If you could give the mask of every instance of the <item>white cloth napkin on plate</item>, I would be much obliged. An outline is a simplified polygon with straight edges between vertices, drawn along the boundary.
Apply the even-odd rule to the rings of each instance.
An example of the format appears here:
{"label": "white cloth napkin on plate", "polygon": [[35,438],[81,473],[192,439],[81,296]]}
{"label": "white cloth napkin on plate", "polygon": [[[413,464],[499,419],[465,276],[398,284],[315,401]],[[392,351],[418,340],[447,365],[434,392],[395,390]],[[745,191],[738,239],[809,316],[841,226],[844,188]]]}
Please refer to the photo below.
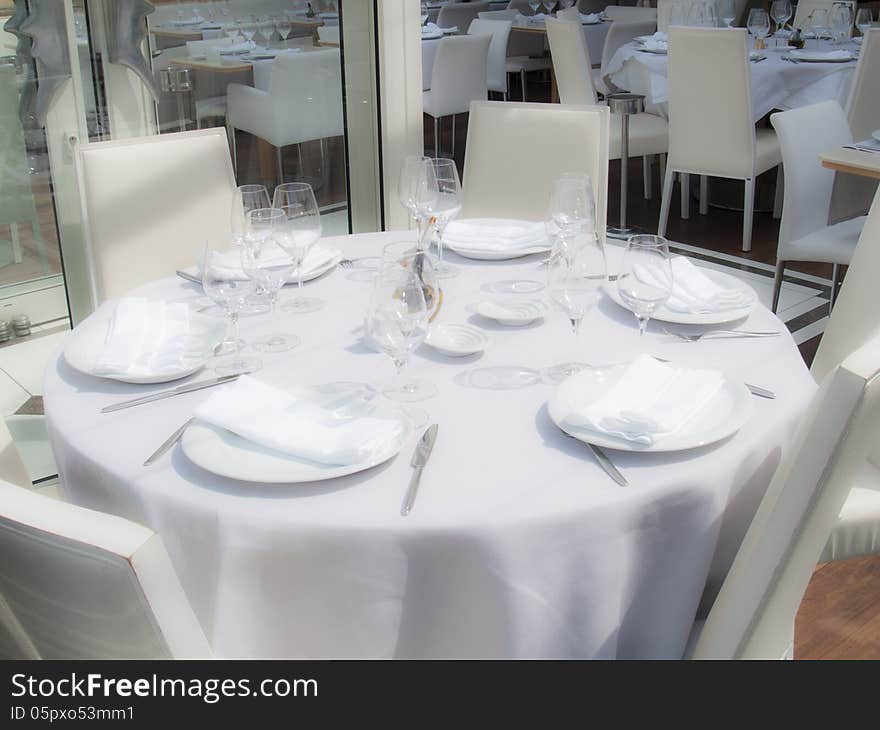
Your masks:
{"label": "white cloth napkin on plate", "polygon": [[644,42],[643,47],[644,50],[655,52],[668,52],[668,42],[654,39],[650,39]]}
{"label": "white cloth napkin on plate", "polygon": [[422,28],[422,35],[428,34],[432,35],[442,33],[442,30],[433,22],[427,22]]}
{"label": "white cloth napkin on plate", "polygon": [[138,298],[121,298],[117,304],[110,325],[103,349],[95,364],[93,372],[97,375],[149,376],[175,373],[187,369],[187,361],[194,357],[209,355],[213,345],[222,335],[223,323],[219,322],[220,328],[208,326],[197,327],[198,322],[185,303],[169,303]]}
{"label": "white cloth napkin on plate", "polygon": [[648,355],[642,355],[627,366],[621,378],[600,397],[591,404],[572,403],[573,409],[564,417],[564,423],[621,438],[632,443],[650,446],[679,430],[711,404],[724,382],[724,376],[719,371],[685,369],[661,362]]}
{"label": "white cloth napkin on plate", "polygon": [[196,409],[194,414],[198,419],[230,431],[249,441],[276,451],[323,464],[341,466],[369,461],[386,446],[403,435],[404,426],[401,421],[365,415],[357,418],[339,419],[306,391],[286,392],[248,376],[242,376],[236,382],[217,391]]}
{"label": "white cloth napkin on plate", "polygon": [[816,60],[820,61],[827,60],[852,60],[853,56],[849,51],[843,50],[824,51],[795,49],[788,53],[793,58],[803,60]]}
{"label": "white cloth napkin on plate", "polygon": [[[236,247],[218,255],[215,260],[217,264],[217,271],[221,277],[231,280],[238,280],[243,281],[248,278],[242,267],[240,248]],[[307,253],[302,265],[302,275],[306,276],[323,267],[340,254],[338,250],[318,244],[312,247]],[[291,256],[276,244],[269,243],[264,246],[266,253],[264,263],[270,266],[276,262],[280,265],[291,260]],[[299,273],[295,268],[288,277],[288,281],[293,282],[297,281]],[[196,276],[201,276],[201,268],[197,266],[194,272]]]}
{"label": "white cloth napkin on plate", "polygon": [[596,13],[590,13],[586,14],[582,13],[579,13],[580,19],[582,23],[594,24],[601,22],[600,14]]}
{"label": "white cloth napkin on plate", "polygon": [[[753,303],[754,297],[750,291],[744,288],[729,288],[719,285],[684,256],[675,256],[670,258],[670,265],[672,272],[672,290],[664,306],[668,309],[676,312],[696,314],[716,313],[746,307]],[[657,282],[657,274],[648,267],[639,267],[635,274],[639,279],[648,284],[657,284],[662,287],[664,282]]]}
{"label": "white cloth napkin on plate", "polygon": [[235,44],[232,44],[220,47],[219,51],[220,55],[236,55],[250,52],[256,48],[254,44],[250,41],[246,41]]}
{"label": "white cloth napkin on plate", "polygon": [[461,219],[450,222],[443,233],[443,243],[453,248],[477,251],[509,251],[542,246],[548,244],[545,222],[522,221],[509,219],[482,218],[484,219]]}

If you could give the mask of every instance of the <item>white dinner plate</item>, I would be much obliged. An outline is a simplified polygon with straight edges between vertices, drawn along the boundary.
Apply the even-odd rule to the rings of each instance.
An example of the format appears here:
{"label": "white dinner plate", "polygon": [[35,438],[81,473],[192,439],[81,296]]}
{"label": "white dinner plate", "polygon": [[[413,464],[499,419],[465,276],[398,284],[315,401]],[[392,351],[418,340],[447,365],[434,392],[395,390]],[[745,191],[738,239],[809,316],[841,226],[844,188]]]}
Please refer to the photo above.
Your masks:
{"label": "white dinner plate", "polygon": [[846,58],[828,58],[804,56],[792,56],[792,58],[798,62],[807,63],[849,63],[854,61],[857,59],[851,54]]}
{"label": "white dinner plate", "polygon": [[398,454],[409,439],[412,431],[411,423],[401,412],[390,405],[380,404],[370,413],[371,417],[397,418],[404,426],[399,438],[387,444],[369,459],[359,463],[341,466],[323,464],[285,454],[250,442],[229,431],[197,420],[186,429],[181,440],[182,452],[195,464],[209,472],[244,482],[266,484],[294,484],[322,481],[357,473],[377,466]]}
{"label": "white dinner plate", "polygon": [[565,432],[582,441],[602,447],[625,451],[652,452],[667,452],[697,448],[717,442],[737,432],[750,418],[753,405],[751,395],[743,383],[733,381],[726,377],[720,390],[702,410],[676,432],[661,438],[651,445],[638,444],[609,434],[564,424],[564,420],[571,410],[575,395],[582,407],[586,407],[602,397],[624,374],[628,364],[621,364],[605,368],[585,369],[562,382],[548,401],[548,412],[554,423]]}
{"label": "white dinner plate", "polygon": [[154,375],[114,375],[94,373],[95,365],[102,353],[113,314],[108,311],[107,315],[92,319],[79,326],[68,340],[63,351],[64,358],[68,365],[79,372],[90,376],[136,384],[151,384],[169,382],[189,376],[201,369],[213,356],[213,347],[222,340],[226,324],[214,318],[200,317],[199,321],[204,320],[204,326],[217,329],[217,337],[209,341],[210,345],[206,350],[185,361],[185,366],[177,370]]}
{"label": "white dinner plate", "polygon": [[469,306],[468,309],[484,317],[495,321],[506,326],[526,326],[544,317],[546,313],[546,307],[540,299],[515,298],[484,300]]}
{"label": "white dinner plate", "polygon": [[[706,268],[700,268],[701,272],[720,286],[727,288],[737,288],[748,292],[752,299],[751,304],[739,308],[710,313],[687,313],[670,310],[663,306],[659,307],[652,315],[650,319],[677,324],[692,324],[703,325],[722,324],[747,317],[753,310],[758,301],[757,295],[752,288],[732,275]],[[620,296],[616,282],[606,282],[603,289],[613,301],[624,308],[630,310]]]}
{"label": "white dinner plate", "polygon": [[[331,249],[329,258],[322,264],[306,272],[303,276],[303,282],[308,282],[321,276],[337,266],[343,257],[341,251],[337,249]],[[190,266],[182,271],[198,278],[202,277],[200,266]],[[295,284],[298,282],[296,270],[287,279],[287,284]],[[243,271],[241,275],[244,279]]]}
{"label": "white dinner plate", "polygon": [[641,52],[656,55],[668,55],[668,50],[666,49],[652,48],[642,47],[638,49]]}
{"label": "white dinner plate", "polygon": [[476,327],[464,324],[449,323],[432,326],[425,341],[428,345],[444,354],[455,357],[464,357],[482,352],[489,346],[489,339],[487,335]]}

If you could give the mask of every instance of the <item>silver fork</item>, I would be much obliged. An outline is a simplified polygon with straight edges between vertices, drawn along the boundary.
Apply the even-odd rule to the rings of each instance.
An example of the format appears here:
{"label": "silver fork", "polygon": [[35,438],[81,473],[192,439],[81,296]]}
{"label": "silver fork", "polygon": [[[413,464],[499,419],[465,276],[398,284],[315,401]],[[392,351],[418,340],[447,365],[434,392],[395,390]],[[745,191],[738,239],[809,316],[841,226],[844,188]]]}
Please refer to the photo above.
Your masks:
{"label": "silver fork", "polygon": [[704,337],[711,335],[722,335],[722,338],[763,338],[780,336],[780,332],[776,331],[757,331],[735,330],[710,330],[706,332],[695,334],[687,334],[675,332],[664,328],[664,333],[686,342],[698,342]]}

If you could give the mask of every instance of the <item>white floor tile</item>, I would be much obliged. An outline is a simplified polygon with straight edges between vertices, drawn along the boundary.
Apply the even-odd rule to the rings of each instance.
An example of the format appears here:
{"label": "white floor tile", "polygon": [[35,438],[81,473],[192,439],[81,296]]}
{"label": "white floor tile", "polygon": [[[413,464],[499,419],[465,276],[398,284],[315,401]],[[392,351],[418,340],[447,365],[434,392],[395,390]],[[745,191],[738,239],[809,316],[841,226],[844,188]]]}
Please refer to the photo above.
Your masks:
{"label": "white floor tile", "polygon": [[0,371],[0,416],[4,417],[13,413],[31,396],[6,374]]}
{"label": "white floor tile", "polygon": [[40,395],[42,391],[42,383],[44,371],[58,348],[71,333],[62,332],[25,341],[18,344],[0,349],[0,369],[13,379],[32,395]]}

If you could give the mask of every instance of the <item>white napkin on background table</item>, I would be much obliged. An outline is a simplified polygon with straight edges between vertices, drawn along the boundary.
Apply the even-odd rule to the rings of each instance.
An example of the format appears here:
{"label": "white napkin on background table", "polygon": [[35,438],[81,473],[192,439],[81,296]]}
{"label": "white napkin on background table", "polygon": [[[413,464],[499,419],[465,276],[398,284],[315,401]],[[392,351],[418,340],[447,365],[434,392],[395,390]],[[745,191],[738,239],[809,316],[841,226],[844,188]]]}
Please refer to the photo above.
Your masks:
{"label": "white napkin on background table", "polygon": [[481,251],[508,251],[545,245],[547,241],[546,227],[544,222],[522,221],[506,219],[481,218],[483,219],[461,219],[449,222],[443,234],[444,245],[448,245],[453,249],[457,247],[468,250]]}
{"label": "white napkin on background table", "polygon": [[853,55],[849,51],[843,50],[822,51],[816,50],[795,49],[788,53],[793,58],[801,60],[816,60],[820,61],[825,60],[853,60]]}
{"label": "white napkin on background table", "polygon": [[590,13],[586,14],[582,13],[579,13],[580,19],[582,23],[593,24],[601,22],[600,14],[596,13]]}
{"label": "white napkin on background table", "polygon": [[[218,273],[229,280],[238,280],[243,281],[248,278],[242,267],[240,246],[217,255]],[[302,275],[306,276],[323,267],[332,260],[340,256],[340,252],[336,249],[316,244],[307,253],[302,265]],[[291,261],[290,255],[276,244],[269,243],[264,246],[266,250],[265,264],[271,265],[276,262],[280,265]],[[201,265],[186,271],[198,277],[202,276]],[[300,273],[295,268],[288,278],[288,282],[296,282]]]}
{"label": "white napkin on background table", "polygon": [[236,55],[249,52],[256,48],[252,41],[245,41],[236,44],[232,44],[220,47],[219,51],[220,55]]}
{"label": "white napkin on background table", "polygon": [[711,404],[725,382],[722,373],[712,370],[690,370],[661,362],[648,355],[641,355],[626,367],[625,374],[602,396],[589,405],[573,404],[573,409],[563,418],[566,424],[603,433],[642,445],[649,446],[679,430]]}
{"label": "white napkin on background table", "polygon": [[242,376],[236,382],[217,391],[194,411],[198,419],[230,431],[251,442],[293,456],[328,465],[345,465],[362,463],[369,460],[387,445],[403,435],[404,426],[401,421],[369,416],[340,420],[305,391],[287,392],[271,386],[248,376]]}

